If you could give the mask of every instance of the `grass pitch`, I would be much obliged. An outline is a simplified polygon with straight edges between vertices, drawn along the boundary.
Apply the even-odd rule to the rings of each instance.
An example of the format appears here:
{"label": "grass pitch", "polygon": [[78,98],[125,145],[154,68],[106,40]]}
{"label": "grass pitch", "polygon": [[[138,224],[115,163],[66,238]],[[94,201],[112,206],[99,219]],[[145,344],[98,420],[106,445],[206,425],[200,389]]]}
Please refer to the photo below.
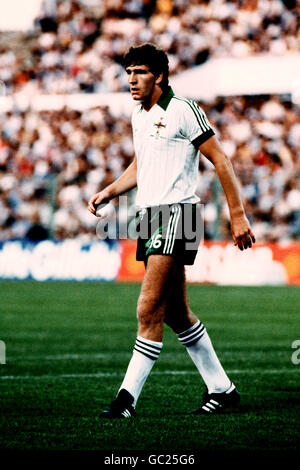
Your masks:
{"label": "grass pitch", "polygon": [[293,451],[297,449],[299,430],[299,380],[300,366],[292,363],[292,343],[300,338],[299,325],[300,289],[291,287],[227,287],[190,285],[188,289],[191,306],[206,326],[222,364],[242,394],[241,406],[232,413],[218,416],[188,416],[184,413],[199,406],[204,385],[188,355],[173,333],[166,326],[162,353],[145,385],[137,405],[137,418],[133,420],[103,420],[97,416],[113,399],[124,376],[136,337],[136,303],[140,288],[139,284],[71,283],[39,283],[29,282],[1,282],[0,339],[6,343],[6,365],[0,365],[0,449],[30,450],[63,450],[140,451],[194,453],[206,450]]}

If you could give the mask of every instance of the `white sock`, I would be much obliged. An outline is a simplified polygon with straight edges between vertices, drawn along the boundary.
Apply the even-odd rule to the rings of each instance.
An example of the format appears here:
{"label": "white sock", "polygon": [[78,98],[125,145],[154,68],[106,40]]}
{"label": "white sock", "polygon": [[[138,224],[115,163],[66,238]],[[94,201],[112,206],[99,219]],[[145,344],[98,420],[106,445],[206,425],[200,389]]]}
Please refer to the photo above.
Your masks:
{"label": "white sock", "polygon": [[138,336],[134,348],[132,357],[130,361],[123,381],[119,390],[126,389],[134,398],[133,406],[135,406],[144,384],[156,360],[159,356],[162,346],[162,342],[155,342]]}
{"label": "white sock", "polygon": [[199,320],[197,323],[187,330],[177,335],[179,340],[186,348],[188,353],[195,364],[205,383],[209,393],[220,393],[228,390],[231,385],[231,382],[225,372],[215,352],[208,334],[203,324]]}

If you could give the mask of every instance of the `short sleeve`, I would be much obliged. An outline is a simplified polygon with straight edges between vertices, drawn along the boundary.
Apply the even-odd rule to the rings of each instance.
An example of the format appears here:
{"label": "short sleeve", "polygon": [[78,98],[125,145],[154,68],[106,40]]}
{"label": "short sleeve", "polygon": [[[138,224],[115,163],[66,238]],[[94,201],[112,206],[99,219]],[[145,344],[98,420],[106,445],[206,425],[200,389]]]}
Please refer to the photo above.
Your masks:
{"label": "short sleeve", "polygon": [[205,113],[197,103],[192,100],[185,100],[184,102],[185,104],[182,119],[182,131],[186,138],[192,142],[197,148],[203,143],[215,134],[215,133],[206,116]]}

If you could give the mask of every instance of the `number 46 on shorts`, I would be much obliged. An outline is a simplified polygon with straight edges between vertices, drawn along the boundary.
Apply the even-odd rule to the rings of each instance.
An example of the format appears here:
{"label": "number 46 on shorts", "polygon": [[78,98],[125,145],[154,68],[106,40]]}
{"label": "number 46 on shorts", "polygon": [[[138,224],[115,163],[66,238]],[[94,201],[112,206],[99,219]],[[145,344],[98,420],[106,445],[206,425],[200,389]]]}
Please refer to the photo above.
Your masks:
{"label": "number 46 on shorts", "polygon": [[153,237],[152,236],[150,247],[149,245],[150,250],[152,248],[157,249],[161,247],[162,243],[162,234],[158,233]]}

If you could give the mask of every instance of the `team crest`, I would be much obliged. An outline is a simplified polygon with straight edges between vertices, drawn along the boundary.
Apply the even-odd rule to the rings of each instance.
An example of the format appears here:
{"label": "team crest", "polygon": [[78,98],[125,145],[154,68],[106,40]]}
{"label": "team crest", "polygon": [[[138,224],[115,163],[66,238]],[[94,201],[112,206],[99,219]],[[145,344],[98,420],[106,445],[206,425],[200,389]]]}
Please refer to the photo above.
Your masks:
{"label": "team crest", "polygon": [[154,127],[155,126],[157,130],[156,132],[158,135],[161,128],[166,128],[166,124],[163,124],[162,119],[163,121],[163,117],[161,117],[159,121],[156,123],[154,123]]}

